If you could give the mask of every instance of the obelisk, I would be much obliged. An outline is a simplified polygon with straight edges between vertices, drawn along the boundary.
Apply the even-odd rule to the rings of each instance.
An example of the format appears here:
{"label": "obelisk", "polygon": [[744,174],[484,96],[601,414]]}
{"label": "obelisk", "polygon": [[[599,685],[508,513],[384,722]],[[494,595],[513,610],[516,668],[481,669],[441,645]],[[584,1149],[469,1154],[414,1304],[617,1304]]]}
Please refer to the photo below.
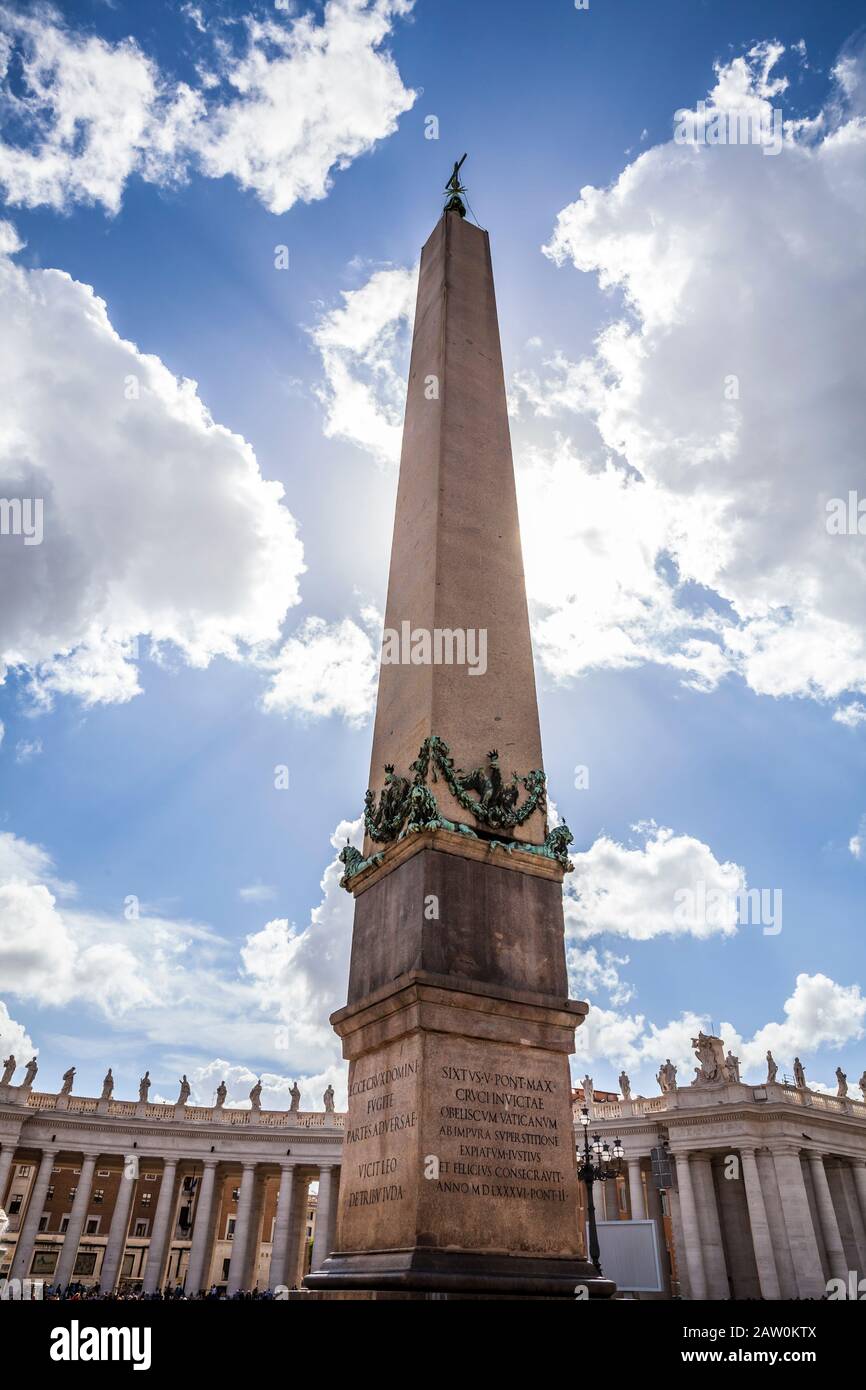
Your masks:
{"label": "obelisk", "polygon": [[364,854],[346,847],[344,885],[356,897],[348,1001],[331,1019],[351,1067],[335,1250],[305,1284],[313,1290],[404,1291],[420,1296],[573,1296],[576,1285],[607,1298],[614,1288],[579,1258],[577,1184],[568,1057],[588,1006],[568,999],[561,893],[570,835],[563,827],[548,834],[542,753],[500,344],[488,234],[466,220],[456,165],[446,209],[422,251],[377,703]]}

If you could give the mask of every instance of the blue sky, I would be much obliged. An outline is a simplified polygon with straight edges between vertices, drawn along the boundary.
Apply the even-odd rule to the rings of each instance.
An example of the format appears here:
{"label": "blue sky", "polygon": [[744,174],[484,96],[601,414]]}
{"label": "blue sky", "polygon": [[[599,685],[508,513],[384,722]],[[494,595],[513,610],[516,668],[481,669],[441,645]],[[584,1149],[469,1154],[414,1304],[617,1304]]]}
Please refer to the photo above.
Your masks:
{"label": "blue sky", "polygon": [[[1,496],[46,495],[46,534],[39,548],[0,536],[0,721],[0,1048],[39,1049],[40,1083],[53,1087],[71,1062],[90,1095],[111,1063],[120,1095],[131,1095],[146,1066],[165,1095],[184,1069],[205,1102],[224,1071],[238,1100],[263,1073],[266,1102],[279,1105],[297,1075],[308,1104],[345,1078],[326,1014],[343,1002],[352,904],[337,887],[331,836],[359,815],[367,780],[376,617],[384,604],[414,269],[452,160],[466,149],[470,206],[491,235],[535,638],[545,760],[554,801],[576,835],[567,916],[575,992],[593,1005],[575,1066],[610,1088],[623,1064],[644,1092],[667,1054],[688,1073],[688,1037],[699,1023],[719,1025],[756,1078],[768,1045],[787,1072],[796,1051],[821,1085],[840,1061],[853,1083],[866,1065],[862,916],[866,855],[865,538],[825,534],[824,499],[866,489],[863,462],[864,77],[858,5],[605,3],[340,3],[328,7],[79,3],[0,8],[0,187],[3,255]],[[672,921],[672,895],[698,881],[782,892],[782,931],[724,921],[711,930]],[[784,113],[783,150],[674,144],[674,113],[704,100],[717,112]],[[589,789],[574,787],[576,765],[589,767]]]}

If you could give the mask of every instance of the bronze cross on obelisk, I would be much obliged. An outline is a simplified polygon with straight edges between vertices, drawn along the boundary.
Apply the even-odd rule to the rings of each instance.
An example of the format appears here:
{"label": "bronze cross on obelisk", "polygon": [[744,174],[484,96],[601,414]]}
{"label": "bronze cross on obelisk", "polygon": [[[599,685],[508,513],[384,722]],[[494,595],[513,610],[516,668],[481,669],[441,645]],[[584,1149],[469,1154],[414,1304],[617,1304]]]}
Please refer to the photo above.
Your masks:
{"label": "bronze cross on obelisk", "polygon": [[466,208],[460,194],[466,191],[459,178],[459,171],[468,154],[465,153],[459,161],[455,161],[451,177],[446,185],[445,193],[450,195],[443,211],[455,211],[462,217],[466,217]]}

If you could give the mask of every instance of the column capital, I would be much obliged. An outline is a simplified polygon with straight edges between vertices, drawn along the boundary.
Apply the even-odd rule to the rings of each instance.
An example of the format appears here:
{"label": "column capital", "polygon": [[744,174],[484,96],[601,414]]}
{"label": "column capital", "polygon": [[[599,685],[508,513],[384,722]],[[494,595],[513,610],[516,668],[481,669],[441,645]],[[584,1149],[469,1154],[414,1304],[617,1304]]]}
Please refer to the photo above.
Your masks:
{"label": "column capital", "polygon": [[337,1166],[332,1161],[327,1163],[320,1163],[317,1165],[320,1173],[330,1172]]}
{"label": "column capital", "polygon": [[258,1166],[259,1160],[243,1160],[241,1163],[242,1170],[245,1172],[255,1170]]}
{"label": "column capital", "polygon": [[200,1160],[205,1169],[215,1169],[221,1161],[220,1157],[208,1155],[204,1157]]}

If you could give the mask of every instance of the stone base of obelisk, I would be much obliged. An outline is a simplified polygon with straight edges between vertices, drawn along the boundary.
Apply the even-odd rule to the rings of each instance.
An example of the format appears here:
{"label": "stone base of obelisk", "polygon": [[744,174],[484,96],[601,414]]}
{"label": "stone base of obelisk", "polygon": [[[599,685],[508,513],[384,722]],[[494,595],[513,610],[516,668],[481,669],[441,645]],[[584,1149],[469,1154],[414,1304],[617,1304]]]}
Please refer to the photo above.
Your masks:
{"label": "stone base of obelisk", "polygon": [[335,1251],[304,1283],[310,1290],[387,1290],[454,1296],[555,1297],[611,1297],[616,1288],[578,1254],[577,1179],[568,1057],[584,1006],[559,997],[413,969],[331,1016],[351,1065]]}

